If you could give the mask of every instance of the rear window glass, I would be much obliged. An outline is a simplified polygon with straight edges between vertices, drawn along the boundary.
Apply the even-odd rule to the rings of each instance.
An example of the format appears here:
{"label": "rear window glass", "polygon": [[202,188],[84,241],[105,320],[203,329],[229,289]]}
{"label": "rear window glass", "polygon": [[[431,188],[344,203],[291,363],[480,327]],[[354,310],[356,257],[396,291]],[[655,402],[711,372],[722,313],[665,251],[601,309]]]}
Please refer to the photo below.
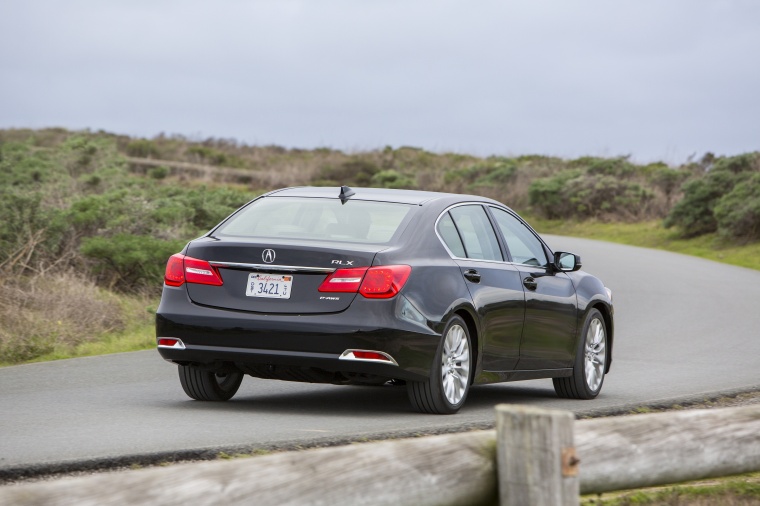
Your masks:
{"label": "rear window glass", "polygon": [[407,204],[351,200],[343,204],[337,199],[285,197],[266,197],[253,202],[221,226],[214,235],[250,237],[264,237],[344,241],[359,243],[386,243],[391,239],[413,206]]}

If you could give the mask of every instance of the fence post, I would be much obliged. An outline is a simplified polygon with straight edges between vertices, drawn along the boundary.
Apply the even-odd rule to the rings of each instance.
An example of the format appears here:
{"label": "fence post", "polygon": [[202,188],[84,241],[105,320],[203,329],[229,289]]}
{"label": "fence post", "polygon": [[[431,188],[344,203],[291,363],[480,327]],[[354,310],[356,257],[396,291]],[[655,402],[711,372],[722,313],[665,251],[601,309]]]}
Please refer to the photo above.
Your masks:
{"label": "fence post", "polygon": [[552,410],[525,406],[503,404],[496,406],[498,485],[501,506],[579,505],[578,459],[576,458],[573,437],[574,415],[568,411]]}

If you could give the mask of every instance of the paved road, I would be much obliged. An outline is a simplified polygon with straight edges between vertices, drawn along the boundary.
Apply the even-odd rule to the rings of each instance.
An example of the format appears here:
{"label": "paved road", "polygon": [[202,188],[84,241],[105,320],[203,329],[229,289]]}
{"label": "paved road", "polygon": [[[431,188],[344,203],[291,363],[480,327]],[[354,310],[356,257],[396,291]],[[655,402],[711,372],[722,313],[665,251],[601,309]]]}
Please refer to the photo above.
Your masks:
{"label": "paved road", "polygon": [[585,269],[601,277],[613,291],[616,305],[616,340],[614,364],[599,398],[593,401],[572,401],[556,399],[550,379],[473,388],[464,409],[456,416],[421,415],[411,410],[403,387],[347,387],[290,383],[246,378],[234,400],[223,404],[190,401],[181,390],[175,368],[161,360],[155,350],[12,367],[0,369],[0,477],[24,468],[43,470],[78,463],[129,461],[137,456],[155,459],[206,451],[314,445],[388,435],[449,431],[488,426],[493,421],[493,406],[501,402],[534,404],[589,413],[760,385],[760,273],[676,254],[564,237],[547,237],[552,248],[581,253]]}

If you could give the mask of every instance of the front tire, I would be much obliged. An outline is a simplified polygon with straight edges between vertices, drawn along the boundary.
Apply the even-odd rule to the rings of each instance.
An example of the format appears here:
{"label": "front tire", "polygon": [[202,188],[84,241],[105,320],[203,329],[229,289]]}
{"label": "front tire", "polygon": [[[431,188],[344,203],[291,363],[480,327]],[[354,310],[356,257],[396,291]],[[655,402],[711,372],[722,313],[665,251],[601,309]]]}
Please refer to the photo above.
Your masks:
{"label": "front tire", "polygon": [[243,378],[243,373],[238,371],[230,372],[217,372],[205,370],[194,366],[187,366],[179,365],[178,368],[180,382],[185,393],[193,399],[201,401],[226,401],[233,397],[238,390]]}
{"label": "front tire", "polygon": [[429,380],[420,382],[414,381],[407,381],[407,390],[411,404],[417,410],[424,413],[443,414],[454,414],[462,407],[466,399],[471,380],[472,359],[470,334],[465,323],[459,316],[453,316],[446,324],[433,364]]}
{"label": "front tire", "polygon": [[553,378],[555,391],[559,397],[578,399],[593,399],[598,395],[602,388],[607,360],[607,331],[603,316],[598,309],[592,309],[587,316],[580,336],[572,374],[571,377]]}

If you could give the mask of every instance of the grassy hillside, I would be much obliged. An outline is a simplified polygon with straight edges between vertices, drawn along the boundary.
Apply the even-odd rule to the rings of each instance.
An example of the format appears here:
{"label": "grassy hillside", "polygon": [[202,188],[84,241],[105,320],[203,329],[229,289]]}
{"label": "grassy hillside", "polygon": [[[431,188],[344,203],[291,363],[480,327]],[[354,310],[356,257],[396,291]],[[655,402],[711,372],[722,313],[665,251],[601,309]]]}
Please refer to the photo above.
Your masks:
{"label": "grassy hillside", "polygon": [[250,146],[224,139],[191,140],[176,136],[141,139],[101,132],[72,132],[60,129],[38,130],[0,130],[0,323],[0,364],[153,346],[151,323],[158,299],[166,259],[242,204],[264,191],[284,186],[305,185],[341,185],[408,188],[478,194],[495,198],[530,216],[539,231],[585,236],[681,251],[760,269],[760,153],[724,158],[706,157],[674,168],[660,163],[638,165],[625,158],[582,158],[571,160],[540,156],[482,158],[452,153],[433,153],[408,146],[350,153],[329,149],[301,150],[270,146]]}

